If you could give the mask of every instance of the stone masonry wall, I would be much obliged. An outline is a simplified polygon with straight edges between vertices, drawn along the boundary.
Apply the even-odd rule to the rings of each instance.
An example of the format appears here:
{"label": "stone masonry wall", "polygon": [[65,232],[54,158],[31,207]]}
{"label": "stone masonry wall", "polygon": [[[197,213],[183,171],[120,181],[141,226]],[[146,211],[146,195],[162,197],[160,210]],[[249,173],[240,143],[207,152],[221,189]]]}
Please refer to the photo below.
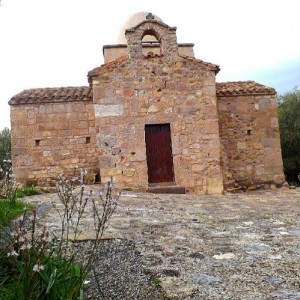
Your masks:
{"label": "stone masonry wall", "polygon": [[73,173],[75,167],[87,169],[91,173],[98,173],[98,158],[95,140],[94,108],[91,101],[81,101],[79,102],[52,103],[34,104],[20,104],[11,106],[12,146],[12,157],[14,173],[19,182],[29,180],[39,184],[45,184],[54,185],[56,177],[62,173],[69,175]]}
{"label": "stone masonry wall", "polygon": [[[117,59],[122,56],[128,55],[127,45],[125,44],[123,45],[107,45],[103,47],[104,62],[105,64],[113,61]],[[179,55],[185,56],[194,57],[193,44],[178,44],[178,51]],[[142,44],[143,52],[146,56],[149,52],[152,52],[156,54],[159,54],[160,50],[160,48],[154,44]]]}
{"label": "stone masonry wall", "polygon": [[[97,139],[97,144],[100,149],[101,155],[99,159],[101,176],[103,180],[107,180],[112,176],[116,184],[123,188],[134,188],[144,190],[148,188],[148,176],[145,139],[145,124],[170,124],[175,183],[197,193],[220,193],[223,189],[223,183],[220,165],[220,145],[217,109],[215,74],[218,69],[216,65],[206,64],[197,60],[184,58],[179,56],[176,35],[176,29],[155,21],[146,21],[125,32],[128,44],[129,58],[123,58],[94,70],[89,74],[92,81]],[[145,34],[153,35],[160,42],[161,48],[160,55],[144,56],[142,50],[142,39]]]}
{"label": "stone masonry wall", "polygon": [[158,56],[146,58],[132,59],[101,67],[93,73],[93,93],[95,109],[97,138],[97,144],[102,154],[99,159],[101,178],[106,181],[112,176],[116,184],[124,188],[147,189],[148,183],[145,138],[145,124],[157,124],[170,123],[175,177],[176,183],[198,193],[220,193],[223,188],[222,176],[220,166],[220,150],[219,129],[216,103],[215,72],[204,64],[179,57],[175,59],[167,59]]}
{"label": "stone masonry wall", "polygon": [[132,59],[138,59],[143,58],[142,39],[145,34],[152,35],[157,39],[161,46],[161,54],[165,57],[171,57],[176,58],[178,55],[178,47],[176,33],[176,29],[168,26],[162,23],[155,21],[151,22],[151,21],[146,22],[146,21],[139,24],[136,28],[127,30],[125,34],[126,36],[128,48],[129,57]]}
{"label": "stone masonry wall", "polygon": [[238,96],[218,97],[218,107],[219,115],[220,133],[222,144],[222,163],[224,182],[224,188],[253,187],[264,184],[266,188],[271,184],[282,185],[284,180],[279,131],[276,103],[276,95],[256,95],[248,96]]}

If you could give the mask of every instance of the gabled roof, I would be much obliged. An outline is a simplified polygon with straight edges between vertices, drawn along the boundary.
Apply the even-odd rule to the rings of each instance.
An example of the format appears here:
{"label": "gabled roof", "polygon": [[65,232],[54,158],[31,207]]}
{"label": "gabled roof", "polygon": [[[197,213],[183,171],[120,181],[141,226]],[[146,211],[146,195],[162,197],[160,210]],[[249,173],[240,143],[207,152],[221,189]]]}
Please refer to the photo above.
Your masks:
{"label": "gabled roof", "polygon": [[92,101],[92,90],[90,87],[82,86],[80,87],[69,87],[47,88],[43,88],[31,89],[25,90],[18,94],[12,97],[9,103],[11,105],[35,103],[61,102],[82,101]]}
{"label": "gabled roof", "polygon": [[[96,75],[98,71],[111,69],[116,67],[118,66],[127,60],[129,56],[127,55],[119,57],[115,60],[95,68],[88,72],[88,76],[91,77]],[[182,58],[196,63],[200,63],[208,67],[212,70],[218,73],[220,69],[219,66],[208,62],[205,62],[199,59],[196,59],[192,57],[181,55],[178,56]],[[145,56],[146,59],[149,56]],[[155,55],[153,56],[157,56],[159,55]]]}
{"label": "gabled roof", "polygon": [[108,63],[107,63],[95,68],[88,72],[88,77],[96,75],[98,71],[105,70],[112,68],[114,68],[126,61],[128,59],[128,55],[125,55],[120,57],[115,60]]}
{"label": "gabled roof", "polygon": [[216,74],[220,71],[220,67],[218,65],[207,62],[201,61],[203,60],[198,59],[188,56],[183,55],[179,55],[180,57],[188,60],[193,62],[200,63],[204,65],[209,67],[213,72],[214,70]]}
{"label": "gabled roof", "polygon": [[[9,102],[10,105],[42,103],[70,102],[75,101],[92,101],[92,88],[87,86],[82,86],[80,87],[70,87],[48,88],[43,88],[31,89],[25,90],[11,98]],[[260,84],[253,81],[239,81],[235,82],[230,82],[216,83],[216,92],[218,97],[232,96],[255,95],[275,95],[276,93],[275,89]]]}
{"label": "gabled roof", "polygon": [[275,95],[277,91],[273,88],[257,83],[254,81],[236,81],[234,82],[230,82],[216,83],[217,97],[228,96],[250,95]]}

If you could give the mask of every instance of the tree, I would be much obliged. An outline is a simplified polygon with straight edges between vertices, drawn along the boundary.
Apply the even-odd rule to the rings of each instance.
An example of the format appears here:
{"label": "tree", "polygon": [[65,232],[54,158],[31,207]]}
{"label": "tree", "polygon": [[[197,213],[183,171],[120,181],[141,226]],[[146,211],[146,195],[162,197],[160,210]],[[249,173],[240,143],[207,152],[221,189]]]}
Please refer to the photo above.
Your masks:
{"label": "tree", "polygon": [[8,128],[4,128],[1,132],[0,130],[0,167],[3,163],[3,160],[10,160],[11,158],[11,133],[9,129]]}
{"label": "tree", "polygon": [[283,94],[278,97],[278,107],[279,121],[281,141],[282,152],[284,168],[285,175],[287,176],[287,181],[291,182],[295,182],[298,180],[298,176],[300,172],[300,105],[300,89],[296,87],[293,91]]}

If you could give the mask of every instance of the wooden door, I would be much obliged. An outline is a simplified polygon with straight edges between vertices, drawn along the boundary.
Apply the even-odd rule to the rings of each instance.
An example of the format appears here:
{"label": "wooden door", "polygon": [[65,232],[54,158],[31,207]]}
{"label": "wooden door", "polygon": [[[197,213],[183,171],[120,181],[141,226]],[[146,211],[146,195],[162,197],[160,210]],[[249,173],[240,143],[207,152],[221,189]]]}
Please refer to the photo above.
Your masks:
{"label": "wooden door", "polygon": [[159,124],[155,125],[145,125],[145,133],[146,149],[148,172],[148,179],[149,183],[172,182],[174,181],[174,175],[173,162],[172,149],[170,128],[170,124]]}

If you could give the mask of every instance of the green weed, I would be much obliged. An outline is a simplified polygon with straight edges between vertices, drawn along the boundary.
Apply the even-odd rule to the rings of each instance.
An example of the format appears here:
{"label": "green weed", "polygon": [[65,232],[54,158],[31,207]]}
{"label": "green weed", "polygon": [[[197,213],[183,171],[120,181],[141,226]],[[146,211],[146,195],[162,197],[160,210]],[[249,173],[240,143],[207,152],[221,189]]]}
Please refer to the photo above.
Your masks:
{"label": "green weed", "polygon": [[154,277],[153,282],[155,285],[160,285],[162,282],[161,278],[155,278]]}
{"label": "green weed", "polygon": [[[22,214],[26,208],[26,204],[20,201],[11,202],[6,200],[0,200],[0,228],[7,226],[8,226],[12,219]],[[31,206],[27,208],[33,208],[32,204]]]}

